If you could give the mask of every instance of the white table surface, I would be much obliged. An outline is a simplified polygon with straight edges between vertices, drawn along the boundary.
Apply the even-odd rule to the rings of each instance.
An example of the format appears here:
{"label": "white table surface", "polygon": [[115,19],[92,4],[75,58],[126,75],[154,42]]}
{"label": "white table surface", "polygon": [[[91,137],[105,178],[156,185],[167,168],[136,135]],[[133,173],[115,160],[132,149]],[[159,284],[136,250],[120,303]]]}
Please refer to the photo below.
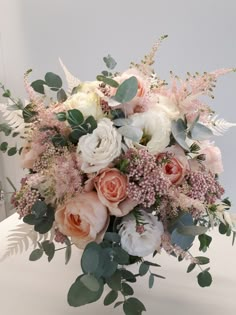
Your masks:
{"label": "white table surface", "polygon": [[[157,255],[154,260],[162,266],[157,273],[166,276],[166,280],[156,279],[153,289],[148,289],[148,277],[140,278],[134,287],[136,296],[143,302],[147,309],[145,314],[172,315],[236,315],[236,246],[231,247],[231,238],[219,235],[216,231],[211,233],[214,237],[213,243],[207,255],[211,260],[211,272],[213,276],[213,282],[211,288],[200,288],[195,280],[198,273],[197,269],[187,275],[186,271],[188,263],[184,261],[179,263],[176,259],[165,254]],[[81,272],[80,267],[80,251],[74,249],[72,258],[68,265],[64,265],[64,251],[58,251],[50,264],[44,257],[36,262],[28,261],[30,251],[10,258],[0,263],[0,315],[64,315],[111,314],[118,315],[124,313],[120,307],[113,310],[113,306],[103,306],[103,300],[80,308],[73,308],[67,305],[66,296],[70,286]],[[0,223],[0,255],[4,254],[6,243],[6,237],[10,230],[15,228],[18,223],[17,215],[14,215]]]}

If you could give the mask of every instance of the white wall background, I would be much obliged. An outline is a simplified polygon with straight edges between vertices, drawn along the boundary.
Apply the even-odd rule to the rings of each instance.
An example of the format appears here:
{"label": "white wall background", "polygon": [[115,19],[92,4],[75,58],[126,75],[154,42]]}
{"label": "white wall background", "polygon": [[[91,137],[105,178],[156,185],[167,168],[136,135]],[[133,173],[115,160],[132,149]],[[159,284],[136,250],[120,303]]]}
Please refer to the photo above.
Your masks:
{"label": "white wall background", "polygon": [[[156,68],[157,74],[168,80],[169,69],[182,76],[188,71],[208,71],[223,67],[236,67],[236,2],[232,0],[177,0],[121,0],[117,1],[107,0],[94,1],[78,0],[0,0],[0,81],[10,88],[14,94],[24,97],[23,82],[23,73],[30,68],[34,69],[32,79],[43,77],[47,70],[62,74],[58,61],[59,55],[72,72],[83,80],[93,80],[103,68],[102,57],[110,53],[118,62],[118,69],[123,70],[128,66],[130,61],[139,61],[159,36],[169,33],[169,37],[163,44],[157,56]],[[220,179],[227,191],[226,195],[231,197],[236,210],[236,198],[235,187],[236,169],[235,165],[236,157],[236,128],[229,131],[224,137],[216,139],[223,152],[225,172]],[[227,120],[236,122],[236,73],[220,78],[215,94],[214,107],[217,112]],[[1,157],[0,166],[0,177],[10,176],[16,183],[19,179],[18,159]]]}

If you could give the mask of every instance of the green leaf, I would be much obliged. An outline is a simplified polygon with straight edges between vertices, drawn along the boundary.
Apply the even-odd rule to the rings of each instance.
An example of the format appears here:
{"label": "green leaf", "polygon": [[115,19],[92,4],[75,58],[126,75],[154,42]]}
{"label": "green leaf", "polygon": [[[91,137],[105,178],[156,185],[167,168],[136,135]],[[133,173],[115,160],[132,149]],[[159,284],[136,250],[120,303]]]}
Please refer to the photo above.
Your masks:
{"label": "green leaf", "polygon": [[24,122],[29,123],[33,121],[35,117],[38,113],[34,110],[35,108],[35,106],[34,105],[30,103],[29,105],[28,103],[28,105],[24,107],[22,114],[24,119]]}
{"label": "green leaf", "polygon": [[198,284],[202,287],[207,287],[211,285],[212,281],[212,277],[210,273],[206,270],[198,274],[197,278],[198,280]]}
{"label": "green leaf", "polygon": [[10,148],[7,152],[8,156],[12,156],[16,154],[17,152],[17,148],[15,147]]}
{"label": "green leaf", "polygon": [[35,261],[39,260],[42,256],[44,251],[41,249],[37,249],[33,250],[29,257],[30,262],[31,261]]}
{"label": "green leaf", "polygon": [[23,218],[23,222],[30,225],[34,225],[40,222],[41,221],[35,218],[37,217],[33,214],[29,214],[24,217]]}
{"label": "green leaf", "polygon": [[197,226],[193,225],[189,226],[186,225],[178,228],[178,233],[185,235],[194,236],[200,235],[205,233],[208,229],[207,227],[201,226]]}
{"label": "green leaf", "polygon": [[130,263],[129,262],[129,254],[124,250],[120,247],[115,247],[113,248],[114,254],[114,260],[118,263],[122,265]]}
{"label": "green leaf", "polygon": [[140,276],[144,276],[149,270],[149,265],[144,262],[142,263],[141,264],[139,268],[139,272]]}
{"label": "green leaf", "polygon": [[108,285],[112,290],[116,291],[120,291],[121,289],[121,280],[122,278],[120,270],[117,270],[112,276],[106,279],[106,281]]}
{"label": "green leaf", "polygon": [[209,263],[210,262],[209,258],[201,256],[197,256],[199,257],[194,257],[198,260],[198,264],[200,265],[204,265]]}
{"label": "green leaf", "polygon": [[130,271],[125,269],[121,269],[120,271],[121,271],[122,278],[129,282],[133,282],[132,283],[136,282],[136,278],[134,274]]}
{"label": "green leaf", "polygon": [[92,291],[87,288],[81,280],[82,276],[84,275],[80,275],[72,285],[69,290],[67,297],[68,303],[71,306],[77,307],[97,301],[101,296],[103,292],[104,286],[103,282],[101,279],[97,279],[98,283],[99,283],[99,287],[98,291]]}
{"label": "green leaf", "polygon": [[207,247],[208,248],[212,241],[212,237],[206,234],[201,234],[203,235],[199,235],[198,238],[200,242],[200,245],[199,250],[202,251],[206,251]]}
{"label": "green leaf", "polygon": [[4,123],[0,124],[0,132],[2,132],[6,135],[4,136],[9,136],[11,134],[12,130],[12,129],[8,124]]}
{"label": "green leaf", "polygon": [[8,143],[6,142],[2,142],[0,146],[0,150],[3,152],[6,152],[8,148]]}
{"label": "green leaf", "polygon": [[61,78],[57,75],[51,72],[47,72],[45,76],[45,80],[46,84],[50,87],[54,87],[60,89],[62,86],[62,82]]}
{"label": "green leaf", "polygon": [[236,232],[234,230],[233,234],[232,243],[232,247],[234,245],[236,237]]}
{"label": "green leaf", "polygon": [[213,133],[211,129],[202,124],[198,123],[196,123],[192,129],[191,132],[191,137],[192,139],[200,141],[207,140],[213,136]]}
{"label": "green leaf", "polygon": [[115,302],[114,308],[115,308],[119,306],[124,303],[124,301],[120,301],[116,303]]}
{"label": "green leaf", "polygon": [[54,146],[57,147],[61,146],[62,147],[67,145],[67,141],[65,137],[64,136],[60,134],[57,134],[53,136],[52,139],[51,139]]}
{"label": "green leaf", "polygon": [[68,111],[68,115],[67,119],[69,124],[73,127],[78,126],[82,124],[84,120],[83,114],[78,110],[77,109],[73,109]]}
{"label": "green leaf", "polygon": [[98,81],[101,81],[110,86],[116,88],[119,86],[119,83],[116,81],[103,75],[99,75],[96,77]]}
{"label": "green leaf", "polygon": [[63,90],[65,89],[60,89],[57,93],[57,98],[58,102],[61,102],[62,103],[66,101],[67,100],[67,96],[65,91]]}
{"label": "green leaf", "polygon": [[157,267],[162,267],[160,265],[152,262],[146,261],[144,261],[145,264],[150,266]]}
{"label": "green leaf", "polygon": [[111,242],[120,243],[120,235],[116,233],[108,232],[106,232],[104,236],[104,239],[109,241]]}
{"label": "green leaf", "polygon": [[126,315],[137,315],[142,314],[143,311],[146,311],[146,309],[142,302],[137,299],[138,298],[131,297],[125,301],[123,305],[123,309]]}
{"label": "green leaf", "polygon": [[45,81],[41,80],[37,80],[33,82],[32,81],[31,86],[34,90],[35,91],[38,93],[43,94],[45,94],[44,85],[47,85]]}
{"label": "green leaf", "polygon": [[136,96],[138,89],[138,81],[136,77],[133,76],[131,77],[120,84],[116,92],[115,96],[112,97],[114,100],[120,103],[126,103],[130,101]]}
{"label": "green leaf", "polygon": [[151,289],[153,287],[154,283],[154,279],[155,279],[153,275],[154,274],[150,274],[149,279],[149,288]]}
{"label": "green leaf", "polygon": [[187,273],[189,273],[195,268],[196,264],[194,263],[192,263],[188,266]]}
{"label": "green leaf", "polygon": [[11,95],[11,93],[9,89],[7,89],[7,91],[6,89],[2,95],[4,97],[9,98]]}
{"label": "green leaf", "polygon": [[68,263],[71,257],[72,251],[72,247],[70,241],[68,237],[66,237],[65,244],[67,245],[65,253],[65,264],[69,264]]}
{"label": "green leaf", "polygon": [[171,130],[172,128],[172,134],[175,140],[185,151],[189,152],[190,150],[190,149],[186,142],[185,143],[186,137],[186,133],[187,127],[185,123],[182,119],[178,119],[177,121],[172,121],[172,125]]}
{"label": "green leaf", "polygon": [[98,128],[97,127],[97,123],[94,117],[92,116],[88,116],[82,125],[82,126],[86,131],[86,133],[92,133],[94,129]]}
{"label": "green leaf", "polygon": [[120,109],[114,109],[116,110],[111,110],[111,115],[113,120],[121,118],[125,118],[125,116],[124,112]]}
{"label": "green leaf", "polygon": [[100,288],[100,286],[99,282],[93,275],[89,274],[87,274],[83,275],[80,279],[80,280],[89,290],[93,292],[97,292]]}
{"label": "green leaf", "polygon": [[42,244],[41,244],[43,249],[45,253],[48,257],[48,261],[50,262],[53,258],[55,253],[55,247],[54,243],[49,241],[50,240],[45,240],[47,241],[42,242]]}
{"label": "green leaf", "polygon": [[228,227],[229,226],[225,225],[222,221],[219,226],[219,230],[220,234],[224,234],[223,235],[227,233],[228,229]]}
{"label": "green leaf", "polygon": [[117,63],[114,59],[114,57],[113,59],[109,53],[108,56],[103,58],[103,60],[105,63],[107,68],[112,70],[113,69],[114,69],[117,64]]}
{"label": "green leaf", "polygon": [[121,288],[123,295],[127,296],[132,295],[134,294],[134,290],[133,289],[130,285],[126,283],[122,283]]}
{"label": "green leaf", "polygon": [[134,142],[139,142],[141,139],[143,135],[143,131],[139,128],[132,126],[128,125],[124,125],[126,126],[123,126],[116,130],[120,133],[120,134],[127,138],[132,140]]}
{"label": "green leaf", "polygon": [[57,119],[60,121],[66,121],[67,117],[66,118],[66,113],[64,112],[60,112],[56,114]]}
{"label": "green leaf", "polygon": [[37,200],[34,204],[31,210],[33,215],[35,215],[36,219],[41,217],[45,215],[47,211],[47,205],[44,201],[40,200]]}
{"label": "green leaf", "polygon": [[34,228],[36,232],[39,232],[40,234],[44,234],[48,232],[51,229],[55,218],[54,217],[54,209],[52,207],[48,206],[48,207],[46,215],[40,218],[40,222],[36,224]]}
{"label": "green leaf", "polygon": [[99,266],[99,262],[101,253],[101,249],[99,245],[97,243],[93,242],[92,242],[88,244],[84,250],[81,260],[81,265],[83,272],[88,273],[94,273],[97,269]]}
{"label": "green leaf", "polygon": [[107,306],[111,304],[116,300],[118,296],[118,292],[113,290],[109,292],[106,296],[104,300],[104,305]]}

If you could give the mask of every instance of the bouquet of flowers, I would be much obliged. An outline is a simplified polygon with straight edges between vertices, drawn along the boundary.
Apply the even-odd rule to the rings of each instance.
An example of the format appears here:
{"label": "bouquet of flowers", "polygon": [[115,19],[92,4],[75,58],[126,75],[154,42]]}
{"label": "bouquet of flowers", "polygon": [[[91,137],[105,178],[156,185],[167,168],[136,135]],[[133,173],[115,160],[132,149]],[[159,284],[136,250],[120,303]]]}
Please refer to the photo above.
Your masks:
{"label": "bouquet of flowers", "polygon": [[[202,255],[195,257],[189,251],[195,239],[199,242],[201,252],[206,252],[213,238],[206,233],[217,225],[221,234],[236,236],[236,217],[228,211],[231,205],[229,199],[223,197],[224,189],[219,183],[218,176],[223,170],[220,150],[211,139],[213,135],[220,135],[234,124],[218,118],[210,107],[201,100],[201,96],[213,97],[213,90],[219,76],[234,71],[234,69],[222,69],[208,73],[187,74],[185,81],[171,73],[170,85],[156,75],[152,67],[157,49],[164,36],[154,46],[139,64],[131,63],[130,68],[123,72],[113,72],[117,62],[109,55],[103,59],[107,68],[97,76],[96,81],[82,82],[71,74],[61,62],[68,84],[67,92],[62,87],[62,79],[52,72],[47,72],[44,78],[28,83],[29,69],[24,78],[29,100],[26,104],[12,96],[10,91],[2,85],[3,96],[9,99],[8,105],[2,104],[0,108],[6,121],[0,128],[5,134],[19,139],[17,146],[9,147],[8,142],[2,142],[0,149],[10,156],[19,151],[22,167],[29,171],[21,181],[21,189],[14,193],[12,200],[17,212],[30,232],[42,235],[33,239],[35,247],[28,259],[35,261],[46,255],[49,262],[64,243],[66,264],[70,259],[72,247],[83,249],[81,260],[82,273],[71,286],[68,293],[68,304],[76,307],[97,301],[102,295],[106,285],[111,289],[104,299],[104,305],[122,306],[125,314],[140,314],[146,310],[142,302],[133,296],[134,292],[131,285],[140,276],[149,275],[149,288],[153,286],[155,278],[165,278],[154,271],[160,265],[144,258],[151,254],[156,257],[164,251],[180,260],[189,259],[188,273],[200,265],[200,272],[196,278],[201,287],[211,286],[212,278],[208,268],[201,267],[209,263],[209,259]],[[128,270],[128,264],[138,264],[137,275]],[[13,252],[11,243],[5,256],[9,256]]]}

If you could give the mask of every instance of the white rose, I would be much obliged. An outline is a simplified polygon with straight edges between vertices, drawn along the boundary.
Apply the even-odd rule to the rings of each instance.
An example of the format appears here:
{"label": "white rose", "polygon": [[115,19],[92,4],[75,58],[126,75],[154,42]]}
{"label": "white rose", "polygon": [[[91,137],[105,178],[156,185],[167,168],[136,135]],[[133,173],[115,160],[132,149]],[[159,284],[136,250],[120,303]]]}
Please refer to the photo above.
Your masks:
{"label": "white rose", "polygon": [[82,112],[82,114],[86,117],[90,116],[91,115],[97,120],[102,119],[100,118],[104,117],[100,104],[100,98],[97,92],[97,82],[89,82],[83,84],[79,87],[79,91],[67,99],[64,103],[66,110],[75,109],[77,109]]}
{"label": "white rose", "polygon": [[140,209],[140,213],[145,224],[140,226],[138,226],[134,215],[131,213],[124,217],[123,217],[122,221],[120,225],[119,235],[121,236],[121,245],[123,249],[127,251],[130,255],[142,257],[146,256],[152,253],[156,250],[160,248],[161,242],[161,237],[164,231],[163,224],[159,221],[158,221],[156,217]]}
{"label": "white rose", "polygon": [[81,168],[84,172],[89,173],[96,172],[103,168],[107,167],[114,159],[120,155],[121,151],[121,136],[113,126],[113,123],[108,118],[102,118],[99,122],[97,127],[92,134],[88,134],[83,136],[79,139],[78,147],[78,151],[80,152],[83,162]]}
{"label": "white rose", "polygon": [[165,112],[161,111],[154,110],[150,110],[143,113],[137,113],[131,116],[130,117],[132,121],[131,125],[143,130],[144,136],[148,136],[146,137],[151,139],[146,144],[147,149],[150,153],[155,154],[164,150],[169,143],[170,139],[171,127],[171,121],[168,117]]}

